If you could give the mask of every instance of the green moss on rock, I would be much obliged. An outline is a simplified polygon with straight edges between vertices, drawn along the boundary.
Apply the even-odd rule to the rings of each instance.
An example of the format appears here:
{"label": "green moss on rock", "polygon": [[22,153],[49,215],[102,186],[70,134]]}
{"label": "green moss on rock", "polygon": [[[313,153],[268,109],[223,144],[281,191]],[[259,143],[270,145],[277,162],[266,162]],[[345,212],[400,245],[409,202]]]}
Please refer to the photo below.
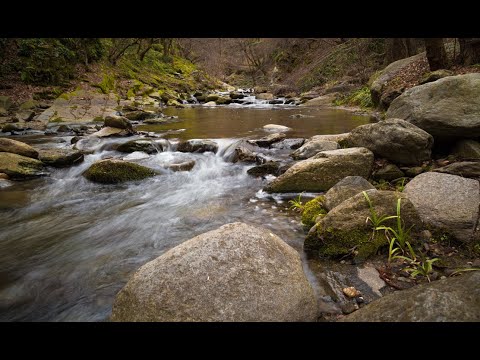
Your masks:
{"label": "green moss on rock", "polygon": [[302,213],[302,224],[306,227],[310,228],[315,224],[315,220],[317,216],[322,214],[326,214],[327,212],[323,206],[325,200],[325,196],[320,196],[307,202],[304,206]]}
{"label": "green moss on rock", "polygon": [[156,175],[155,171],[149,168],[129,162],[113,159],[109,159],[105,160],[102,160],[95,163],[82,174],[89,180],[95,182],[107,184],[112,184],[129,181],[141,180]]}

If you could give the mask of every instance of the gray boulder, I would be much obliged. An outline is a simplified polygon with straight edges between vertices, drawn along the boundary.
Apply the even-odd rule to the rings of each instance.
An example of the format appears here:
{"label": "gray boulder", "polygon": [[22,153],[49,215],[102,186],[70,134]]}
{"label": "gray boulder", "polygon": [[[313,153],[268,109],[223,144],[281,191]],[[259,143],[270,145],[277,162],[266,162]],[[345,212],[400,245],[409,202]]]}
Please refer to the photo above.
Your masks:
{"label": "gray boulder", "polygon": [[351,148],[320,152],[312,158],[298,162],[291,167],[283,174],[271,182],[265,189],[268,192],[295,192],[310,191],[315,192],[328,190],[339,181],[347,176],[361,176],[368,179],[372,169],[374,157],[372,152],[365,148]]}
{"label": "gray boulder", "polygon": [[342,133],[338,134],[334,134],[320,135],[315,135],[308,139],[305,143],[307,143],[313,141],[332,141],[336,142],[340,144],[342,143],[349,137],[350,133]]}
{"label": "gray boulder", "polygon": [[397,291],[373,302],[340,320],[344,322],[476,322],[480,321],[480,277],[480,271],[473,272],[456,277],[444,279],[421,285],[402,291]]}
{"label": "gray boulder", "polygon": [[144,152],[148,154],[152,154],[156,153],[160,151],[161,153],[161,147],[156,146],[154,142],[150,140],[145,140],[141,139],[139,140],[135,140],[129,141],[120,145],[117,147],[117,151],[123,152],[126,153],[131,153],[136,151],[140,151]]}
{"label": "gray boulder", "polygon": [[304,144],[305,140],[304,138],[288,138],[290,139],[285,139],[279,142],[275,143],[271,145],[271,148],[280,149],[297,149],[301,147]]}
{"label": "gray boulder", "polygon": [[106,127],[110,127],[120,129],[132,129],[132,126],[130,122],[126,117],[118,116],[114,116],[110,115],[105,118],[104,125]]}
{"label": "gray boulder", "polygon": [[470,242],[474,232],[474,228],[479,214],[479,204],[480,200],[479,191],[479,182],[473,179],[469,179],[454,175],[444,174],[437,172],[428,172],[419,175],[410,181],[405,187],[403,193],[409,198],[416,208],[422,219],[425,223],[441,231],[445,231],[453,235],[459,240],[465,242]]}
{"label": "gray boulder", "polygon": [[417,165],[425,161],[430,159],[433,142],[433,137],[423,130],[401,119],[390,119],[376,123],[363,125],[352,130],[347,140],[348,146],[365,147],[369,149],[376,155],[387,159],[398,164],[411,165]]}
{"label": "gray boulder", "polygon": [[251,168],[246,172],[250,175],[257,177],[266,176],[264,175],[271,174],[276,175],[278,172],[280,167],[280,163],[275,161],[268,161],[265,163]]}
{"label": "gray boulder", "polygon": [[39,160],[43,162],[44,164],[55,167],[63,167],[72,165],[78,163],[82,162],[84,159],[84,155],[81,151],[69,149],[50,149],[46,150],[39,150]]}
{"label": "gray boulder", "polygon": [[341,148],[337,142],[325,140],[313,140],[315,141],[310,141],[306,143],[295,151],[290,155],[293,159],[298,160],[302,160],[310,158],[322,151],[335,150]]}
{"label": "gray boulder", "polygon": [[471,161],[465,161],[463,162],[456,162],[434,170],[437,172],[450,174],[470,178],[480,178],[480,162],[478,161],[475,162]]}
{"label": "gray boulder", "polygon": [[354,196],[363,191],[374,189],[376,188],[362,177],[358,176],[348,176],[343,179],[330,188],[325,195],[325,199],[324,206],[327,210],[331,210],[349,198]]}
{"label": "gray boulder", "polygon": [[197,236],[168,251],[140,268],[117,295],[113,307],[111,321],[165,321],[170,322],[191,321],[315,321],[317,316],[317,305],[313,290],[305,276],[299,254],[277,236],[268,230],[241,223],[233,223]]}
{"label": "gray boulder", "polygon": [[454,155],[458,158],[468,160],[476,159],[480,159],[480,143],[474,140],[469,139],[465,139],[457,142],[454,147],[453,151],[453,155]]}
{"label": "gray boulder", "polygon": [[213,141],[209,140],[191,139],[191,140],[180,142],[177,147],[177,151],[182,152],[202,153],[207,152],[211,152],[216,153],[218,150],[218,144]]}
{"label": "gray boulder", "polygon": [[437,138],[467,137],[471,138],[480,136],[480,73],[471,73],[466,75],[451,76],[429,83],[408,89],[400,96],[393,101],[386,114],[386,118],[401,118],[417,126]]}
{"label": "gray boulder", "polygon": [[6,152],[24,156],[36,159],[38,159],[38,151],[29,145],[25,143],[15,140],[7,138],[0,138],[0,152]]}

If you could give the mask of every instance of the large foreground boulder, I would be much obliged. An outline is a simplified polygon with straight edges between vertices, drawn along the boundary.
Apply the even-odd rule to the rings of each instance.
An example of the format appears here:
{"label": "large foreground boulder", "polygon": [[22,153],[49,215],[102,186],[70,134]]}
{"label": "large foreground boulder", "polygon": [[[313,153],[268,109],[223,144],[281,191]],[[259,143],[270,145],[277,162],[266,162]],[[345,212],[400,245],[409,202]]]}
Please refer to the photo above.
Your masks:
{"label": "large foreground boulder", "polygon": [[352,130],[347,140],[348,146],[359,147],[365,147],[369,149],[376,155],[387,159],[395,163],[406,165],[420,165],[422,162],[430,159],[433,143],[433,137],[425,131],[406,121],[399,119],[389,119],[375,123],[360,126]]}
{"label": "large foreground boulder", "polygon": [[402,291],[398,291],[372,302],[363,308],[345,317],[340,321],[349,322],[459,322],[480,322],[480,271],[473,272],[456,277],[439,280],[432,283],[424,284]]}
{"label": "large foreground boulder", "polygon": [[365,148],[351,148],[320,152],[312,158],[298,162],[291,167],[283,174],[270,183],[265,189],[268,192],[295,192],[310,191],[315,192],[328,190],[339,181],[347,176],[361,176],[367,179],[370,174],[372,169],[374,157],[373,153],[369,150]]}
{"label": "large foreground boulder", "polygon": [[410,199],[418,211],[423,221],[427,224],[441,231],[444,231],[453,235],[459,240],[465,242],[471,241],[479,213],[479,204],[480,200],[479,191],[479,181],[465,178],[459,176],[434,172],[429,172],[418,175],[406,185],[403,193]]}
{"label": "large foreground boulder", "polygon": [[463,75],[451,76],[426,84],[408,89],[400,96],[393,101],[386,114],[386,118],[401,118],[428,132],[436,138],[466,137],[471,138],[480,136],[480,73],[472,73]]}
{"label": "large foreground boulder", "polygon": [[78,163],[82,162],[84,159],[84,155],[81,151],[77,150],[69,149],[50,149],[46,150],[39,150],[39,158],[44,164],[55,167],[63,167],[72,165]]}
{"label": "large foreground boulder", "polygon": [[363,191],[374,189],[376,188],[371,184],[364,178],[359,176],[348,176],[343,179],[330,188],[325,195],[325,200],[324,205],[327,210],[331,210],[349,198],[354,196]]}
{"label": "large foreground boulder", "polygon": [[[318,250],[320,255],[330,257],[337,257],[350,254],[355,256],[356,261],[361,261],[374,254],[380,248],[388,245],[383,232],[373,232],[372,223],[366,220],[371,216],[370,207],[363,193],[359,193],[343,202],[334,208],[311,229],[304,243],[305,250]],[[390,191],[366,190],[367,195],[377,216],[396,216],[397,201],[401,197],[401,217],[406,229],[412,228],[413,233],[422,230],[422,225],[418,214],[412,203],[401,193]],[[383,225],[395,227],[396,219],[387,220]]]}
{"label": "large foreground boulder", "polygon": [[129,181],[141,180],[156,175],[155,171],[149,168],[133,163],[116,159],[107,159],[98,161],[91,165],[83,174],[88,180],[95,182],[107,184],[112,184]]}
{"label": "large foreground boulder", "polygon": [[15,140],[7,138],[0,138],[0,152],[4,152],[13,153],[19,155],[36,159],[38,159],[38,151],[29,145],[25,143]]}
{"label": "large foreground boulder", "polygon": [[317,307],[314,293],[304,274],[300,257],[296,251],[268,230],[241,223],[231,223],[195,237],[174,248],[140,268],[117,295],[113,307],[111,320],[118,321],[316,321]]}
{"label": "large foreground boulder", "polygon": [[0,152],[0,173],[4,173],[8,175],[11,179],[27,179],[36,177],[44,175],[43,168],[43,164],[41,161],[28,157],[6,152]]}

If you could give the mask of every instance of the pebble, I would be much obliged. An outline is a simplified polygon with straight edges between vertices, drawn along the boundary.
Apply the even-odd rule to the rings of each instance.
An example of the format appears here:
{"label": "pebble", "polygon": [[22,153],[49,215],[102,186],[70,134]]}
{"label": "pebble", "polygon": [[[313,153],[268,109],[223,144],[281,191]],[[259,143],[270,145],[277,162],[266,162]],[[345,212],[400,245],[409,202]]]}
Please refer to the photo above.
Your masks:
{"label": "pebble", "polygon": [[342,290],[345,295],[350,298],[354,298],[360,296],[361,294],[358,290],[353,287],[347,287]]}

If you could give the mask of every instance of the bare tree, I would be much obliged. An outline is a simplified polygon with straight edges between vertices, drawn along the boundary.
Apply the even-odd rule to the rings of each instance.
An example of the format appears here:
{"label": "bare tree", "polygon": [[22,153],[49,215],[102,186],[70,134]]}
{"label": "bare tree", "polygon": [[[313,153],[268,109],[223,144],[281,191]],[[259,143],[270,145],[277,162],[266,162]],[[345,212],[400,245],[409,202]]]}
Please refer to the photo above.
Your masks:
{"label": "bare tree", "polygon": [[480,38],[459,38],[460,50],[460,54],[459,59],[462,64],[466,65],[470,65],[480,63]]}
{"label": "bare tree", "polygon": [[109,51],[108,59],[114,66],[120,58],[125,53],[128,48],[138,45],[141,39],[137,38],[112,38],[112,45]]}
{"label": "bare tree", "polygon": [[447,64],[447,58],[445,49],[443,41],[443,38],[425,38],[426,55],[427,57],[430,69],[432,71],[445,68]]}

